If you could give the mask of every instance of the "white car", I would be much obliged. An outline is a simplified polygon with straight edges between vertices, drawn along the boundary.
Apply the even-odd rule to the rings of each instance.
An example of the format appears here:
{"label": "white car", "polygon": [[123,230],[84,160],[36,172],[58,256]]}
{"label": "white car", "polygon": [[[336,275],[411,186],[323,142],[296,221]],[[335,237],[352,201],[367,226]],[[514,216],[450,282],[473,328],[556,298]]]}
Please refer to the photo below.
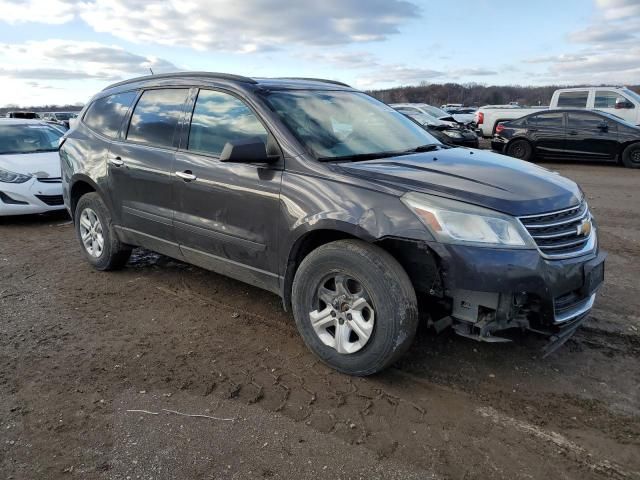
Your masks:
{"label": "white car", "polygon": [[436,107],[422,103],[398,103],[389,105],[396,110],[403,109],[407,113],[422,114],[426,114],[436,118],[446,123],[449,126],[456,127],[463,122],[458,121],[454,116]]}
{"label": "white car", "polygon": [[62,194],[61,171],[58,149],[59,140],[63,135],[62,131],[42,121],[21,119],[0,119],[0,216],[43,213],[50,211],[64,209]]}

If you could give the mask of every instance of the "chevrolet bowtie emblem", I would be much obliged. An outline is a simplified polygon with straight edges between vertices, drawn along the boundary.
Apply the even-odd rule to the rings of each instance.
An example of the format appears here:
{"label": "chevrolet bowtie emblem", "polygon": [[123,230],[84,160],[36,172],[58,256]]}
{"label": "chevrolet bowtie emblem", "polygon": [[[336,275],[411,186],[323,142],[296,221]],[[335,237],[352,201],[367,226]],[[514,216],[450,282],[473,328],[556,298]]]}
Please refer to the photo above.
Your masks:
{"label": "chevrolet bowtie emblem", "polygon": [[577,235],[581,235],[587,237],[590,235],[592,228],[592,224],[590,219],[585,219],[576,227],[577,229]]}

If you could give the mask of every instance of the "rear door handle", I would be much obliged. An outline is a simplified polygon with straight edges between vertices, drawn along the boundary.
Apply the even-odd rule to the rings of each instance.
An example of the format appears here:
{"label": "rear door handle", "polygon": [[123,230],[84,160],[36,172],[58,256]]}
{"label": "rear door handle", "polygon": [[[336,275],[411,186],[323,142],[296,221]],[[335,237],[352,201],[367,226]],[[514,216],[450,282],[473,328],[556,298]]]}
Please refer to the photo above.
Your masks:
{"label": "rear door handle", "polygon": [[574,130],[566,132],[569,134],[567,135],[571,135],[573,136],[578,135],[578,132]]}
{"label": "rear door handle", "polygon": [[190,170],[187,170],[183,172],[177,171],[176,170],[175,175],[187,182],[193,181],[197,179],[197,176],[193,174]]}
{"label": "rear door handle", "polygon": [[108,159],[109,163],[117,167],[120,167],[124,165],[124,162],[120,156],[114,156],[112,157],[108,157]]}

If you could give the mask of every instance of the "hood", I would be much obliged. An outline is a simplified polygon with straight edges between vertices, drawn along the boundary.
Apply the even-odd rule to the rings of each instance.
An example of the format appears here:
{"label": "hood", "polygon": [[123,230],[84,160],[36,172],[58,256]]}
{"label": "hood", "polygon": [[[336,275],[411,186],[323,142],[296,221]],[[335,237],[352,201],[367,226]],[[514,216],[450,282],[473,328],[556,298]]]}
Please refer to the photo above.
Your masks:
{"label": "hood", "polygon": [[58,151],[46,152],[20,154],[0,154],[0,168],[8,170],[12,172],[24,174],[29,174],[39,178],[56,177],[61,177],[61,172],[60,161]]}
{"label": "hood", "polygon": [[530,163],[485,151],[462,148],[451,148],[425,153],[421,153],[368,161],[341,164],[337,167],[348,174],[406,191],[414,191],[441,196],[474,204],[516,216],[541,213],[570,207],[578,204],[584,196],[576,183],[556,173]]}

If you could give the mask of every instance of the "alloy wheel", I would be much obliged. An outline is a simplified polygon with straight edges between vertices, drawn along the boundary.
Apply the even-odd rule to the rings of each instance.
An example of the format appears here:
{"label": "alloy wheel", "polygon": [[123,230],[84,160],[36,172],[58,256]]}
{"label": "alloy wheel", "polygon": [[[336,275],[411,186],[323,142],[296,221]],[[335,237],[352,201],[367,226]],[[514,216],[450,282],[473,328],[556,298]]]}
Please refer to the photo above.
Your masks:
{"label": "alloy wheel", "polygon": [[340,354],[352,354],[362,349],[368,342],[372,335],[375,321],[375,312],[369,295],[361,283],[356,279],[341,273],[334,273],[324,278],[318,286],[314,301],[315,310],[308,313],[313,328],[318,337],[325,345],[334,349]]}
{"label": "alloy wheel", "polygon": [[90,255],[97,258],[102,255],[104,248],[104,238],[102,225],[95,211],[90,208],[85,208],[80,215],[79,226],[81,239],[86,250]]}

